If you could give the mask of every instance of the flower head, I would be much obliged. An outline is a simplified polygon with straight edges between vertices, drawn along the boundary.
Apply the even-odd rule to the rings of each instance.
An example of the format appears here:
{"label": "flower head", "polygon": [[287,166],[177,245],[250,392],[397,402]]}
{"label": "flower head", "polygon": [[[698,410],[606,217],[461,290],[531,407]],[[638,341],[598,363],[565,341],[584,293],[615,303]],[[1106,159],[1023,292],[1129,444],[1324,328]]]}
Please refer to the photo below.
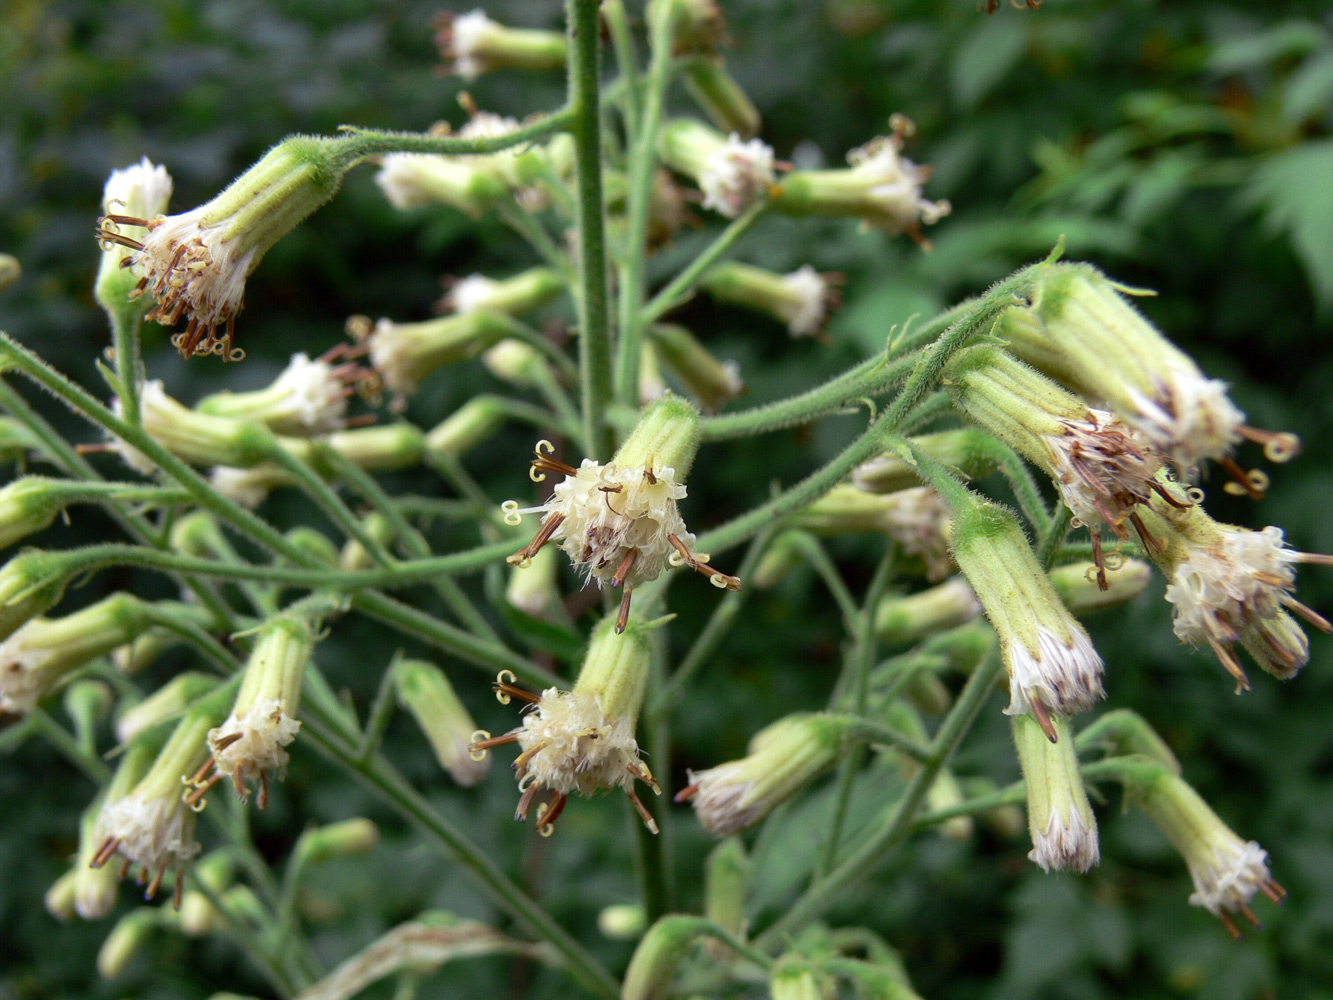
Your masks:
{"label": "flower head", "polygon": [[293,354],[287,366],[267,388],[249,392],[223,392],[201,399],[196,407],[199,412],[217,416],[237,417],[261,421],[276,433],[306,436],[329,433],[344,426],[348,399],[355,393],[355,384],[371,374],[347,355],[357,349],[344,342],[320,357],[311,360],[305,353]]}
{"label": "flower head", "polygon": [[397,323],[381,318],[369,332],[367,341],[372,365],[388,389],[400,395],[410,395],[426,376],[440,367],[474,357],[503,338],[508,332],[507,326],[491,313],[481,311],[459,313],[417,323]]}
{"label": "flower head", "polygon": [[418,660],[401,659],[393,667],[393,678],[399,703],[410,712],[429,741],[439,763],[459,785],[470,787],[484,778],[488,770],[488,760],[474,758],[470,747],[477,728],[442,671],[433,664]]}
{"label": "flower head", "polygon": [[865,226],[894,234],[905,232],[922,243],[921,226],[935,223],[951,211],[948,201],[931,201],[922,197],[921,188],[931,174],[930,168],[917,165],[900,154],[906,138],[913,130],[911,123],[899,114],[890,119],[891,135],[879,137],[847,154],[848,168],[841,170],[799,171],[789,174],[779,187],[774,203],[780,210],[797,215],[850,216],[861,218]]}
{"label": "flower head", "polygon": [[707,565],[707,558],[692,551],[696,536],[686,530],[676,502],[687,495],[683,481],[698,445],[698,414],[690,404],[671,396],[650,405],[635,430],[607,464],[585,459],[578,469],[552,458],[553,445],[539,441],[530,475],[536,481],[543,481],[547,472],[562,474],[549,500],[539,507],[520,509],[514,500],[503,505],[507,523],[519,524],[523,513],[542,512],[542,525],[533,541],[508,559],[511,564],[522,565],[550,542],[558,542],[574,564],[601,587],[623,587],[619,625],[627,620],[633,587],[656,578],[668,563],[691,566],[722,589],[740,589],[740,581]]}
{"label": "flower head", "polygon": [[1169,579],[1165,597],[1174,607],[1174,630],[1183,643],[1209,647],[1243,690],[1250,685],[1231,648],[1240,642],[1263,668],[1283,680],[1292,677],[1308,659],[1308,641],[1288,609],[1323,631],[1331,631],[1329,622],[1295,598],[1295,562],[1329,562],[1328,557],[1294,551],[1285,545],[1281,529],[1271,526],[1258,531],[1215,522],[1199,505],[1179,510],[1157,503],[1142,516],[1145,549]]}
{"label": "flower head", "polygon": [[1069,725],[1064,719],[1051,720],[1059,738],[1051,741],[1036,722],[1026,716],[1017,716],[1013,722],[1014,736],[1027,792],[1029,825],[1034,847],[1028,857],[1047,872],[1054,870],[1087,871],[1099,862],[1099,841],[1097,824],[1082,780]]}
{"label": "flower head", "polygon": [[503,671],[494,686],[498,699],[506,705],[515,697],[527,703],[522,725],[496,738],[479,731],[470,747],[479,760],[491,747],[517,742],[522,750],[514,764],[521,795],[515,819],[525,820],[536,796],[545,789],[552,793],[549,801],[541,804],[537,817],[539,832],[548,836],[570,793],[591,796],[610,789],[623,789],[650,832],[658,833],[657,824],[633,789],[638,780],[660,795],[660,789],[642,758],[634,735],[647,680],[651,646],[647,630],[640,622],[628,623],[607,618],[595,630],[578,679],[572,691],[549,687],[536,696],[515,686],[513,674]]}
{"label": "flower head", "polygon": [[[117,244],[130,250],[120,263],[141,275],[133,295],[148,294],[157,301],[147,317],[170,327],[184,317],[188,327],[172,340],[186,358],[197,353],[215,353],[233,361],[245,355],[233,345],[233,323],[243,304],[245,281],[269,248],[337,191],[343,168],[336,167],[322,140],[296,136],[280,143],[213,200],[191,211],[171,216],[149,215],[148,188],[159,197],[167,187],[155,173],[139,178],[144,185],[144,215],[109,209],[99,222],[98,239],[107,248]],[[122,225],[147,230],[141,240],[121,229]],[[126,185],[118,180],[114,194],[123,195]]]}
{"label": "flower head", "polygon": [[786,325],[791,336],[808,336],[818,334],[828,312],[837,306],[841,297],[836,286],[841,276],[821,274],[808,264],[789,274],[779,274],[738,262],[726,262],[711,269],[700,282],[701,286],[716,298],[767,313]]}
{"label": "flower head", "polygon": [[703,123],[692,120],[679,120],[668,124],[663,130],[659,142],[664,160],[669,166],[694,180],[703,192],[703,205],[728,218],[737,218],[747,207],[766,196],[775,179],[773,149],[758,139],[743,140],[735,133],[725,136]]}
{"label": "flower head", "polygon": [[1268,855],[1255,841],[1242,841],[1213,811],[1191,786],[1167,768],[1158,766],[1135,773],[1127,781],[1127,787],[1135,801],[1162,831],[1186,862],[1195,888],[1189,899],[1190,904],[1203,907],[1220,919],[1233,937],[1241,937],[1231,914],[1239,913],[1257,927],[1258,921],[1248,904],[1259,891],[1276,904],[1287,894],[1273,879],[1266,863]]}
{"label": "flower head", "polygon": [[1029,545],[1014,514],[997,504],[979,501],[966,510],[955,510],[953,545],[955,559],[966,576],[998,636],[1009,676],[1011,700],[1005,714],[1032,714],[1052,742],[1058,737],[1050,716],[1066,717],[1088,709],[1104,695],[1101,679],[1103,664],[1084,629],[1065,608]]}
{"label": "flower head", "polygon": [[473,274],[451,282],[447,279],[448,291],[440,303],[441,311],[463,313],[487,310],[511,316],[521,315],[540,307],[560,293],[564,287],[563,281],[553,269],[537,266],[505,279],[493,279],[481,274]]}
{"label": "flower head", "polygon": [[675,797],[677,801],[691,800],[701,825],[716,836],[725,836],[753,825],[837,761],[844,742],[844,727],[831,717],[799,713],[779,720],[755,735],[750,744],[748,756],[707,769],[688,773],[690,784]]}
{"label": "flower head", "polygon": [[[245,418],[202,413],[185,406],[167,394],[161,380],[154,379],[143,382],[139,390],[139,405],[142,430],[169,452],[184,461],[199,465],[217,464],[238,467],[248,467],[259,461],[264,455],[269,436],[262,425]],[[156,469],[156,464],[140,451],[118,437],[110,445],[130,467],[145,475],[151,475]],[[112,407],[119,417],[123,413],[118,398]]]}
{"label": "flower head", "polygon": [[562,68],[566,58],[566,41],[559,32],[509,28],[492,20],[479,9],[463,14],[443,11],[435,21],[435,41],[443,60],[441,75],[453,74],[471,82],[483,74],[499,68],[512,68],[533,70]]}

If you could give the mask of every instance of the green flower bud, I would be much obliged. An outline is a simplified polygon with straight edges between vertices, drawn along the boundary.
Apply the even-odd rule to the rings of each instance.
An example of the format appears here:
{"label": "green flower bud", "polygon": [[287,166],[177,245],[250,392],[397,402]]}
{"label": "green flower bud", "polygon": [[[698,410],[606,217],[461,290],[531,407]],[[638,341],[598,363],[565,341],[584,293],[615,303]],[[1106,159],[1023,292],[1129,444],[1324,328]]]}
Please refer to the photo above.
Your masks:
{"label": "green flower bud", "polygon": [[0,549],[7,548],[16,542],[49,526],[70,500],[68,495],[63,496],[52,488],[52,481],[40,476],[24,476],[13,480],[0,489]]}
{"label": "green flower bud", "polygon": [[564,68],[567,56],[567,43],[562,33],[552,31],[510,28],[493,21],[479,9],[466,14],[457,14],[447,11],[441,12],[432,24],[436,28],[435,43],[443,59],[442,75],[457,75],[466,81],[473,81],[483,74],[502,68],[526,70],[552,70]]}
{"label": "green flower bud", "polygon": [[369,357],[388,390],[401,395],[411,395],[423,379],[438,368],[473,358],[505,337],[509,331],[507,325],[493,314],[486,312],[469,312],[449,315],[417,323],[397,323],[384,319],[378,320],[369,336]]}
{"label": "green flower bud", "polygon": [[906,597],[896,597],[883,600],[875,611],[875,627],[878,635],[886,642],[912,643],[941,630],[953,628],[976,619],[983,611],[971,587],[963,577],[955,576],[945,582]]}
{"label": "green flower bud", "polygon": [[634,904],[616,904],[603,908],[598,914],[597,921],[598,929],[603,935],[616,940],[632,940],[641,936],[647,923],[643,907]]}
{"label": "green flower bud", "polygon": [[1141,560],[1117,557],[1106,557],[1100,572],[1100,578],[1105,580],[1106,586],[1104,590],[1099,581],[1099,567],[1092,562],[1077,562],[1055,567],[1049,573],[1051,584],[1070,611],[1081,616],[1101,610],[1120,606],[1138,597],[1146,588],[1151,579],[1151,567]]}
{"label": "green flower bud", "polygon": [[700,343],[688,329],[674,324],[655,324],[648,329],[657,357],[706,411],[712,412],[743,391],[744,387],[736,361],[720,361]]}
{"label": "green flower bud", "polygon": [[284,533],[285,542],[325,564],[335,563],[339,557],[339,553],[331,540],[319,530],[306,526],[299,526]]}
{"label": "green flower bud", "polygon": [[303,864],[319,864],[334,859],[367,853],[375,847],[379,840],[379,829],[375,823],[366,818],[356,817],[350,819],[307,830],[299,838],[295,852]]}
{"label": "green flower bud", "polygon": [[7,639],[24,624],[54,606],[60,600],[68,579],[58,568],[57,555],[34,549],[27,549],[9,559],[0,569],[0,640]]}
{"label": "green flower bud", "polygon": [[816,972],[815,968],[803,961],[785,955],[775,963],[769,979],[770,1000],[829,1000],[834,995],[831,982]]}
{"label": "green flower bud", "polygon": [[505,279],[495,280],[479,274],[474,274],[454,282],[440,303],[444,311],[462,314],[480,311],[486,311],[509,316],[519,316],[538,309],[558,296],[565,288],[564,281],[556,271],[545,267],[536,267]]}
{"label": "green flower bud", "polygon": [[75,915],[75,883],[78,873],[77,867],[64,872],[48,889],[44,896],[44,906],[50,915],[63,922]]}
{"label": "green flower bud", "polygon": [[726,22],[716,0],[651,0],[645,8],[650,31],[655,32],[664,19],[669,19],[670,42],[673,54],[701,51],[708,52],[727,42]]}
{"label": "green flower bud", "polygon": [[[140,385],[139,406],[143,431],[172,455],[191,464],[248,467],[264,461],[273,438],[261,423],[236,418],[212,416],[189,409],[167,395],[160,380],[150,380]],[[145,475],[152,475],[157,467],[147,456],[123,440],[117,438],[111,445],[130,467]],[[118,415],[122,415],[118,399],[112,406]]]}
{"label": "green flower bud", "polygon": [[[1019,836],[1027,826],[1026,819],[1023,808],[1017,805],[1002,805],[981,812],[977,814],[982,823],[998,836],[1005,838],[1013,838]],[[999,791],[999,787],[993,779],[978,776],[962,779],[960,784],[965,800],[983,798]]]}
{"label": "green flower bud", "polygon": [[10,254],[0,253],[0,293],[15,285],[21,277],[22,271],[19,261]]}
{"label": "green flower bud", "polygon": [[[998,468],[996,443],[990,435],[977,428],[964,428],[919,436],[911,439],[913,447],[969,480],[986,477]],[[853,484],[866,492],[889,493],[921,485],[922,481],[916,470],[898,454],[890,452],[869,460],[854,471],[852,477]]]}
{"label": "green flower bud", "polygon": [[752,865],[740,838],[732,836],[724,839],[714,846],[705,862],[704,885],[704,916],[742,940],[747,932],[746,904],[752,877]]}
{"label": "green flower bud", "polygon": [[724,262],[710,269],[700,281],[700,287],[720,301],[743,306],[770,316],[785,325],[792,337],[819,334],[827,313],[838,305],[840,296],[832,280],[806,265],[794,272],[784,275],[739,262]]}
{"label": "green flower bud", "polygon": [[[927,793],[926,804],[929,811],[941,811],[958,805],[964,800],[956,775],[946,766],[939,770]],[[905,702],[899,701],[890,705],[886,711],[884,721],[891,728],[923,745],[929,742],[928,733],[917,711]],[[973,835],[974,827],[971,817],[963,815],[946,820],[940,827],[941,833],[950,840],[967,840]],[[895,761],[904,780],[910,781],[919,771],[921,764],[904,754],[895,754]]]}
{"label": "green flower bud", "polygon": [[901,155],[904,140],[915,128],[906,118],[896,114],[890,120],[892,132],[848,153],[849,169],[792,172],[786,175],[774,193],[773,205],[787,214],[861,218],[864,226],[895,234],[905,232],[920,242],[925,242],[921,234],[921,224],[933,224],[951,211],[948,201],[931,202],[921,197],[921,188],[930,174],[929,167],[919,167]]}
{"label": "green flower bud", "polygon": [[492,435],[503,424],[505,417],[504,404],[495,396],[477,396],[465,404],[429,432],[425,439],[426,450],[432,454],[460,458]]}
{"label": "green flower bud", "polygon": [[701,771],[688,771],[690,785],[676,795],[677,801],[691,799],[700,823],[714,835],[724,836],[752,826],[783,802],[810,783],[837,760],[845,743],[846,726],[843,720],[816,714],[796,714],[781,719],[757,733],[750,743],[748,756]]}
{"label": "green flower bud", "polygon": [[558,565],[555,550],[548,547],[538,552],[526,565],[517,565],[511,568],[509,580],[506,589],[506,600],[516,608],[533,617],[547,617],[559,607]]}
{"label": "green flower bud", "polygon": [[[203,892],[192,889],[184,893],[179,910],[179,922],[181,930],[189,936],[202,937],[225,929],[227,925],[225,918],[217,910]],[[232,881],[233,865],[230,855],[219,850],[204,857],[194,866],[193,873],[196,879],[216,894],[221,894]]]}
{"label": "green flower bud", "polygon": [[954,569],[948,548],[949,509],[932,487],[918,486],[888,494],[869,493],[849,484],[840,484],[796,515],[793,524],[819,534],[836,534],[866,531],[881,532],[900,546],[906,555],[918,557],[924,566],[926,578],[932,581],[941,580]]}
{"label": "green flower bud", "polygon": [[525,342],[507,337],[482,353],[482,361],[487,370],[498,379],[520,388],[531,388],[552,377],[549,364],[537,350]]}
{"label": "green flower bud", "polygon": [[1068,722],[1058,718],[1050,720],[1058,737],[1052,740],[1036,722],[1025,715],[1013,718],[1013,732],[1027,791],[1029,827],[1034,846],[1028,857],[1048,873],[1051,869],[1085,872],[1099,862],[1098,828],[1084,786]]}
{"label": "green flower bud", "polygon": [[477,728],[470,714],[458,698],[444,673],[432,664],[418,660],[403,659],[393,666],[393,677],[399,703],[410,712],[429,742],[441,767],[445,769],[458,784],[467,787],[477,784],[487,774],[489,762],[483,754],[480,759],[474,759],[470,747]]}
{"label": "green flower bud", "polygon": [[147,943],[155,928],[161,924],[162,918],[157,910],[149,908],[138,908],[120,919],[104,941],[98,953],[96,963],[99,974],[105,979],[113,979],[122,972],[133,958]]}
{"label": "green flower bud", "polygon": [[766,198],[775,180],[773,149],[757,138],[744,141],[735,133],[727,136],[692,118],[667,122],[659,132],[658,145],[663,162],[672,169],[694,180],[703,193],[702,207],[713,209],[726,218],[737,218],[753,204]]}
{"label": "green flower bud", "polygon": [[622,1000],[664,1000],[669,994],[673,976],[693,945],[700,932],[700,921],[693,917],[669,915],[661,918],[649,928],[634,952],[624,977],[621,994]]}
{"label": "green flower bud", "polygon": [[115,724],[115,733],[119,743],[128,744],[141,734],[164,722],[181,714],[185,709],[217,687],[220,681],[215,676],[194,672],[184,672],[172,678],[147,697],[127,708],[121,709]]}

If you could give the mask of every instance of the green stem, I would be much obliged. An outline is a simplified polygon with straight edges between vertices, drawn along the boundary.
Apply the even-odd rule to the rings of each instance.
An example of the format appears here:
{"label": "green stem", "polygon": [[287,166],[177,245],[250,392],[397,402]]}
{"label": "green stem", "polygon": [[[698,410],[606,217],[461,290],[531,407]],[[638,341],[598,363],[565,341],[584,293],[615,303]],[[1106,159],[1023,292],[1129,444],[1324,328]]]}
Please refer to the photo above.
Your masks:
{"label": "green stem", "polygon": [[78,740],[41,709],[37,708],[32,711],[29,716],[32,728],[80,770],[97,786],[104,787],[111,780],[111,771],[96,754],[89,752],[81,746]]}
{"label": "green stem", "polygon": [[615,378],[615,399],[622,405],[634,406],[638,398],[638,374],[642,335],[648,323],[641,313],[645,295],[645,264],[653,178],[657,162],[657,143],[666,91],[670,81],[673,62],[671,51],[676,9],[674,4],[661,4],[660,15],[653,21],[650,39],[650,60],[639,130],[633,135],[626,194],[627,212],[626,256],[621,271],[619,311],[620,339],[617,350]]}
{"label": "green stem", "polygon": [[481,850],[433,809],[421,795],[405,781],[399,773],[378,756],[369,761],[359,761],[354,750],[346,746],[329,731],[338,724],[324,716],[324,706],[308,703],[311,738],[323,752],[354,774],[388,805],[419,825],[429,837],[487,888],[508,911],[553,945],[563,955],[568,972],[591,993],[606,1000],[620,1000],[619,985],[605,968],[534,900],[529,897],[502,873]]}
{"label": "green stem", "polygon": [[817,881],[776,921],[755,940],[755,947],[772,951],[825,910],[848,885],[865,879],[910,832],[915,813],[935,779],[971,726],[982,705],[991,694],[1002,667],[998,652],[993,650],[973,674],[931,743],[929,754],[876,832],[827,875]]}
{"label": "green stem", "polygon": [[601,7],[602,17],[608,27],[616,59],[624,94],[622,103],[627,133],[631,136],[639,135],[639,125],[642,108],[642,86],[633,37],[630,31],[626,12],[622,0],[603,0]]}
{"label": "green stem", "polygon": [[[397,562],[366,529],[359,519],[318,473],[274,439],[268,450],[268,459],[292,475],[303,492],[314,501],[344,534],[359,543],[381,567],[391,570]],[[334,450],[325,443],[316,442],[312,447],[313,458],[321,462]]]}
{"label": "green stem", "polygon": [[833,561],[822,544],[815,536],[803,531],[793,531],[786,536],[802,553],[820,577],[838,605],[847,631],[855,633],[860,614],[857,604]]}
{"label": "green stem", "polygon": [[697,282],[764,214],[770,206],[768,201],[762,200],[752,205],[726,227],[709,246],[650,300],[640,311],[640,324],[645,327],[655,321],[678,304],[682,297],[691,292]]}
{"label": "green stem", "polygon": [[503,135],[467,139],[408,132],[400,132],[343,126],[341,135],[327,140],[328,155],[333,170],[341,172],[374,156],[390,153],[421,153],[451,156],[494,153],[541,139],[572,127],[576,121],[575,108],[567,107]]}
{"label": "green stem", "polygon": [[614,445],[611,429],[603,413],[611,398],[611,353],[601,152],[601,131],[599,93],[599,21],[597,0],[567,0],[570,59],[568,81],[572,134],[574,138],[577,187],[579,247],[578,260],[580,287],[578,302],[580,316],[579,371],[585,443],[591,457],[603,462],[610,458]]}
{"label": "green stem", "polygon": [[1054,565],[1062,544],[1070,528],[1072,520],[1072,512],[1062,502],[1057,509],[1040,538],[1036,553],[1044,570],[1049,571]]}

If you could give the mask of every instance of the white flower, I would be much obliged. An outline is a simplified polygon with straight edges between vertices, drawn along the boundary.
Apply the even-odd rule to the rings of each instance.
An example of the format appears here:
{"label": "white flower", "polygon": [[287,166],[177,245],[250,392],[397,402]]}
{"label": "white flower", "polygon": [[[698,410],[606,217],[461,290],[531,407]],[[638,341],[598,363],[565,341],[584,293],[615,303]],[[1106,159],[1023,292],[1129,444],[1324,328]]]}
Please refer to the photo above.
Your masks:
{"label": "white flower", "polygon": [[261,464],[252,468],[244,469],[222,466],[214,467],[209,474],[209,484],[222,496],[248,509],[254,509],[266,499],[273,485],[276,467]]}
{"label": "white flower", "polygon": [[576,791],[585,796],[613,788],[630,789],[644,768],[634,733],[634,719],[625,715],[610,720],[602,711],[598,698],[588,692],[564,691],[553,687],[544,690],[525,716],[522,727],[515,731],[522,752],[515,763],[523,785],[525,773],[531,777],[532,785],[566,795]]}
{"label": "white flower", "polygon": [[271,386],[270,393],[280,398],[281,402],[275,409],[282,413],[272,412],[265,415],[265,422],[279,430],[286,430],[288,424],[293,424],[315,434],[331,432],[343,427],[349,390],[339,375],[339,369],[324,359],[311,360],[305,353],[296,353],[291,358],[288,365]]}
{"label": "white flower", "polygon": [[1066,717],[1091,708],[1104,694],[1102,683],[1103,662],[1083,628],[1070,615],[1064,630],[1068,638],[1063,639],[1050,629],[1040,626],[1036,628],[1037,646],[1032,650],[1018,637],[1008,642],[1007,657],[1010,668],[1010,703],[1004,713],[1011,715],[1032,713],[1040,723],[1047,712]]}
{"label": "white flower", "polygon": [[50,687],[53,679],[46,676],[41,669],[42,663],[51,653],[50,649],[30,648],[24,640],[24,628],[20,628],[0,645],[0,710],[13,714],[26,715],[32,712]]}
{"label": "white flower", "polygon": [[279,699],[267,699],[255,702],[238,717],[234,711],[223,724],[207,733],[217,772],[231,776],[238,794],[244,797],[246,779],[270,771],[282,774],[290,757],[284,748],[294,740],[302,724],[288,715]]}
{"label": "white flower", "polygon": [[384,156],[375,180],[390,204],[399,209],[404,210],[439,201],[458,203],[465,195],[473,174],[471,168],[442,156],[416,153],[395,153]]}
{"label": "white flower", "polygon": [[698,181],[704,195],[703,206],[715,210],[726,218],[736,218],[749,206],[764,195],[774,182],[773,149],[758,139],[742,141],[737,133],[732,133],[723,145],[713,151],[707,157]]}
{"label": "white flower", "polygon": [[931,173],[930,168],[918,166],[901,155],[903,136],[908,130],[906,126],[894,130],[890,136],[881,136],[847,154],[847,160],[856,178],[865,188],[864,197],[867,204],[862,216],[868,225],[893,233],[913,230],[919,222],[931,225],[950,213],[951,207],[947,201],[931,201],[922,197],[921,188]]}
{"label": "white flower", "polygon": [[1196,890],[1188,897],[1191,904],[1204,907],[1213,915],[1221,917],[1224,911],[1237,911],[1247,906],[1254,894],[1273,881],[1266,863],[1267,854],[1255,841],[1243,842],[1234,836],[1226,839],[1218,839],[1213,842],[1211,851],[1197,851],[1185,858]]}
{"label": "white flower", "polygon": [[172,179],[164,166],[156,166],[144,156],[140,163],[112,172],[104,187],[103,209],[106,214],[127,216],[142,219],[152,219],[165,212],[173,189]]}
{"label": "white flower", "polygon": [[671,554],[680,548],[692,549],[696,537],[687,530],[676,503],[688,494],[684,485],[675,481],[675,470],[669,467],[619,469],[613,462],[605,465],[586,458],[577,470],[564,466],[556,471],[568,470],[545,505],[530,510],[544,512],[543,533],[550,526],[544,540],[557,542],[588,579],[595,579],[600,587],[621,586],[628,590],[658,577]]}
{"label": "white flower", "polygon": [[103,845],[97,854],[103,863],[114,853],[118,853],[132,865],[138,865],[154,878],[149,890],[155,889],[166,868],[180,868],[200,851],[200,844],[194,839],[195,813],[184,801],[180,794],[165,796],[132,793],[104,804],[98,823],[98,839]]}
{"label": "white flower", "polygon": [[1096,824],[1088,825],[1078,809],[1071,809],[1067,818],[1061,816],[1058,811],[1052,810],[1044,831],[1036,831],[1033,838],[1034,846],[1027,856],[1047,873],[1053,870],[1086,872],[1099,863],[1099,839]]}
{"label": "white flower", "polygon": [[480,54],[489,36],[502,26],[488,17],[481,9],[450,18],[448,26],[448,42],[444,52],[444,58],[450,70],[467,81],[475,80],[489,69],[489,62]]}
{"label": "white flower", "polygon": [[1189,476],[1203,459],[1223,459],[1240,439],[1245,416],[1227,396],[1227,384],[1219,379],[1208,379],[1194,364],[1176,363],[1167,365],[1154,374],[1155,390],[1150,397],[1132,388],[1129,394],[1135,410],[1126,414],[1125,419]]}
{"label": "white flower", "polygon": [[782,283],[790,294],[786,300],[776,304],[780,318],[787,324],[789,332],[794,336],[811,335],[819,331],[825,316],[831,288],[825,278],[808,264],[780,278]]}
{"label": "white flower", "polygon": [[1161,456],[1112,414],[1104,410],[1088,409],[1086,419],[1060,419],[1063,433],[1042,436],[1049,451],[1052,476],[1064,502],[1079,523],[1093,530],[1103,522],[1118,536],[1125,536],[1123,522],[1136,503],[1145,503],[1157,489],[1155,477],[1162,464]]}

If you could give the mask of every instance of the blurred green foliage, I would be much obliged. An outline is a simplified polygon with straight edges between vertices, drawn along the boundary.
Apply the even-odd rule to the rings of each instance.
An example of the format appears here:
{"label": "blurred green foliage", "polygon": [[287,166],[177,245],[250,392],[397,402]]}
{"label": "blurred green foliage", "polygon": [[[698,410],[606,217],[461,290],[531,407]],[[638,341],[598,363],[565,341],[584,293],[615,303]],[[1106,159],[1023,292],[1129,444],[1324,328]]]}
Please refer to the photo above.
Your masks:
{"label": "blurred green foliage", "polygon": [[[1332,552],[1333,436],[1333,17],[1319,0],[1047,0],[1039,9],[981,14],[972,0],[737,0],[724,5],[732,27],[728,63],[765,115],[764,137],[788,160],[835,163],[900,110],[919,126],[910,155],[937,168],[927,194],[951,199],[955,213],[932,230],[933,252],[843,223],[770,220],[736,255],[781,270],[807,263],[848,275],[831,345],[790,341],[776,325],[700,300],[679,314],[721,356],[740,360],[752,403],[791,393],[880,347],[892,326],[976,292],[1065,238],[1068,258],[1093,260],[1117,279],[1158,292],[1141,307],[1213,375],[1225,378],[1254,425],[1297,431],[1306,447],[1258,505],[1210,489],[1210,510],[1222,520],[1283,526],[1294,548]],[[1134,706],[1157,726],[1183,761],[1186,775],[1241,834],[1261,841],[1291,898],[1240,945],[1194,907],[1183,865],[1141,816],[1103,807],[1103,864],[1088,876],[1044,875],[1024,859],[1026,840],[917,838],[829,916],[874,926],[902,951],[921,995],[942,1000],[1333,997],[1333,649],[1316,635],[1309,668],[1286,686],[1264,677],[1241,699],[1207,656],[1185,652],[1172,636],[1159,585],[1133,606],[1092,623],[1108,667],[1108,707]],[[88,386],[107,334],[90,296],[98,253],[91,234],[106,174],[146,154],[174,173],[178,209],[204,200],[284,134],[355,124],[417,129],[443,117],[458,123],[457,82],[433,76],[429,24],[436,0],[7,0],[0,40],[0,249],[21,259],[25,276],[0,299],[0,324]],[[424,318],[445,274],[510,274],[530,259],[493,219],[390,210],[362,169],[332,204],[273,250],[250,282],[239,334],[251,358],[241,367],[179,360],[156,328],[146,340],[148,369],[181,398],[267,383],[292,350],[324,350],[350,313]],[[206,997],[218,986],[263,995],[265,986],[224,947],[163,932],[117,981],[99,982],[92,964],[106,925],[58,924],[41,907],[41,895],[64,866],[91,786],[50,752],[29,744],[0,765],[0,998]],[[425,907],[506,923],[469,881],[309,751],[296,750],[286,785],[253,824],[265,857],[282,860],[306,818],[375,817],[387,834],[373,854],[322,870],[313,947],[330,964]],[[823,701],[838,651],[837,617],[813,574],[800,573],[753,603],[676,717],[676,758],[652,766],[679,773],[737,755],[753,730],[790,709]],[[408,725],[396,719],[387,746],[410,778],[615,968],[629,952],[594,929],[599,908],[635,898],[632,852],[618,802],[579,803],[551,842],[507,821],[514,790],[501,779],[464,792],[448,784]],[[695,531],[735,513],[768,479],[789,482],[835,452],[851,429],[837,418],[763,442],[711,447],[690,490]],[[816,794],[779,842],[759,842],[758,916],[772,916],[809,877],[814,830],[831,803]],[[560,976],[500,958],[457,964],[422,985],[421,997],[566,996]],[[481,107],[517,114],[558,106],[562,79],[498,73],[468,87]],[[365,651],[387,648],[383,636],[362,623],[320,656],[329,675],[363,705],[375,688]],[[1017,774],[997,698],[963,748],[955,770],[1010,781]],[[452,371],[413,400],[411,416],[425,427],[491,381],[483,373]],[[683,811],[670,829],[681,905],[697,906],[697,864],[708,839]],[[486,9],[505,23],[556,27],[560,4],[502,0]],[[530,442],[511,430],[477,464],[510,467],[516,496]],[[863,583],[876,553],[851,540],[832,545],[847,576]],[[510,725],[480,683],[458,684],[484,726]],[[1333,578],[1304,570],[1300,595],[1313,607],[1333,608]],[[681,617],[702,622],[712,595],[680,587]],[[711,234],[686,235],[660,266],[687,259]],[[85,538],[107,529],[81,513]],[[66,419],[76,441],[93,435]]]}

